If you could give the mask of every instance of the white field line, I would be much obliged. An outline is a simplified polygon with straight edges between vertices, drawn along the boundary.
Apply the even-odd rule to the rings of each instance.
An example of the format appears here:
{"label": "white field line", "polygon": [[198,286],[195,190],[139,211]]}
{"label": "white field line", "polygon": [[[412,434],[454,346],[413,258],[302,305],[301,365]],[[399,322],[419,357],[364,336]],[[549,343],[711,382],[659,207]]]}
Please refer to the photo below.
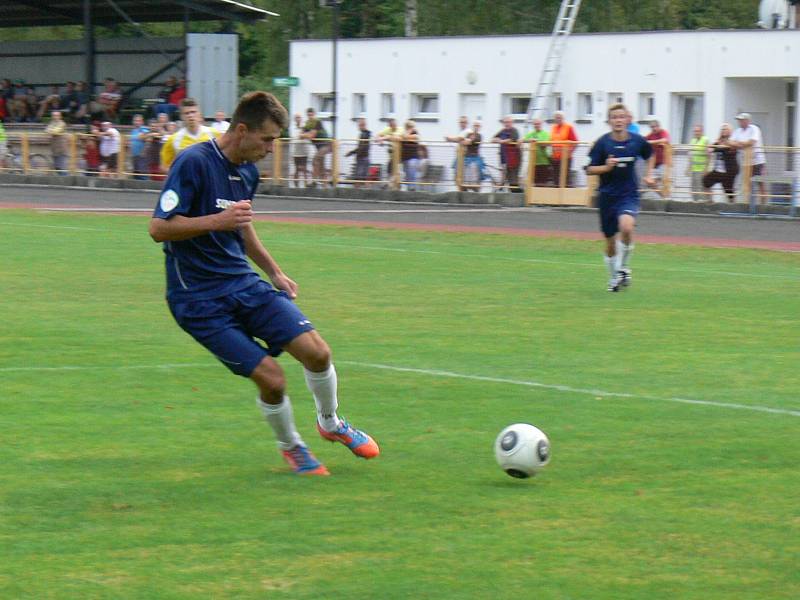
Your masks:
{"label": "white field line", "polygon": [[[279,244],[340,248],[344,249],[431,255],[454,256],[470,259],[486,259],[486,255],[469,253],[380,246],[322,242],[316,240],[312,243],[303,241],[283,240]],[[665,272],[699,274],[704,275],[717,275],[735,277],[750,277],[755,278],[800,280],[800,276],[737,272],[686,268],[667,268],[656,265],[647,265],[645,269]],[[600,261],[591,263],[557,260],[495,256],[493,260],[509,262],[574,266],[593,269],[604,268]],[[17,227],[31,227],[85,231],[106,232],[111,232],[111,229],[86,228],[70,226],[41,225],[24,223],[0,222],[0,226],[5,225]],[[120,209],[105,209],[109,211],[119,212]],[[97,209],[84,209],[88,212],[95,212]],[[121,209],[131,211],[139,211],[140,209]],[[149,213],[151,209],[141,209]],[[56,209],[60,210],[74,210],[72,209]]]}
{"label": "white field line", "polygon": [[[785,409],[762,406],[702,400],[678,397],[662,397],[622,392],[614,392],[596,389],[578,388],[565,385],[540,383],[536,381],[473,375],[441,370],[414,368],[346,360],[337,360],[338,363],[357,367],[423,375],[431,377],[450,378],[536,388],[591,396],[595,398],[606,397],[686,404],[800,417],[800,410]],[[0,367],[0,373],[31,372],[70,372],[107,370],[116,371],[139,370],[163,370],[187,368],[213,368],[215,363],[166,363],[157,365],[79,366],[81,365],[44,367],[31,366],[25,367]]]}
{"label": "white field line", "polygon": [[409,372],[434,377],[442,377],[537,388],[600,397],[607,397],[633,399],[638,399],[696,405],[787,415],[800,417],[800,410],[783,409],[770,407],[721,402],[700,400],[678,397],[661,397],[621,392],[612,392],[596,389],[577,388],[565,385],[549,384],[533,381],[465,374],[447,371],[404,367],[354,361],[338,360],[338,363],[367,368],[401,372]]}

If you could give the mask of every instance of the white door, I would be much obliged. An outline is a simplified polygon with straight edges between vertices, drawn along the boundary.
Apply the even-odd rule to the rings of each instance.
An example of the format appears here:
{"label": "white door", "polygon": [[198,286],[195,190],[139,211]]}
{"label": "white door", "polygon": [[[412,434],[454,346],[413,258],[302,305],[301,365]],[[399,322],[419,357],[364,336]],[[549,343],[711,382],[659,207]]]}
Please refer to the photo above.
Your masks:
{"label": "white door", "polygon": [[465,115],[468,117],[470,124],[476,120],[483,121],[486,117],[485,113],[486,107],[486,94],[478,94],[466,93],[464,94],[460,94],[460,115]]}

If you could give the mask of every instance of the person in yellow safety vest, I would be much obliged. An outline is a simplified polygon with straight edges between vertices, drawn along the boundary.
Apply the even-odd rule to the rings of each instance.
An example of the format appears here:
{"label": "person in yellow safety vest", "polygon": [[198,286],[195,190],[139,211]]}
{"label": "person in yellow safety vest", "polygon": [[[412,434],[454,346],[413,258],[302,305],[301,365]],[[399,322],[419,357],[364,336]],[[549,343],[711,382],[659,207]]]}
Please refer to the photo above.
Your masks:
{"label": "person in yellow safety vest", "polygon": [[161,149],[160,156],[161,170],[166,173],[179,153],[186,148],[200,142],[205,142],[216,138],[218,134],[215,130],[203,124],[203,117],[198,103],[193,98],[184,98],[180,103],[179,111],[183,127],[168,137]]}
{"label": "person in yellow safety vest", "polygon": [[708,158],[707,147],[709,143],[708,139],[703,133],[703,126],[698,124],[693,127],[693,137],[690,142],[689,158],[690,157],[689,165],[687,169],[691,178],[692,194],[693,200],[698,202],[706,200],[702,180],[708,168]]}

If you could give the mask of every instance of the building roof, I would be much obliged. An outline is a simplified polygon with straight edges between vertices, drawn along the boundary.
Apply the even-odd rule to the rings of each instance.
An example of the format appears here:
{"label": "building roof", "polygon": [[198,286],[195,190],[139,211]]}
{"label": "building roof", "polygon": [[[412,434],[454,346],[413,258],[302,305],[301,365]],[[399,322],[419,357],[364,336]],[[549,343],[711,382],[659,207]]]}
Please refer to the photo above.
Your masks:
{"label": "building roof", "polygon": [[[112,25],[127,22],[126,16],[136,22],[182,22],[187,9],[191,20],[228,20],[250,22],[263,20],[270,16],[280,16],[275,13],[254,7],[245,1],[227,0],[89,0],[92,23],[96,25]],[[82,25],[84,21],[84,0],[12,0],[3,2],[2,17],[0,24],[2,28],[70,25]]]}

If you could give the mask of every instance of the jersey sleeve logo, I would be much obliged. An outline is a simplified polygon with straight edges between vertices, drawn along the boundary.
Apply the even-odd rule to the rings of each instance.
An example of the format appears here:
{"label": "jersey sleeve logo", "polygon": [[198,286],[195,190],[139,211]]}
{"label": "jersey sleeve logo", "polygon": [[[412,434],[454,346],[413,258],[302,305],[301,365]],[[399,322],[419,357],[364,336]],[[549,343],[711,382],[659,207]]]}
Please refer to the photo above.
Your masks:
{"label": "jersey sleeve logo", "polygon": [[166,213],[170,212],[178,206],[179,202],[179,197],[177,193],[173,190],[169,189],[162,194],[160,198],[160,207],[162,211]]}

